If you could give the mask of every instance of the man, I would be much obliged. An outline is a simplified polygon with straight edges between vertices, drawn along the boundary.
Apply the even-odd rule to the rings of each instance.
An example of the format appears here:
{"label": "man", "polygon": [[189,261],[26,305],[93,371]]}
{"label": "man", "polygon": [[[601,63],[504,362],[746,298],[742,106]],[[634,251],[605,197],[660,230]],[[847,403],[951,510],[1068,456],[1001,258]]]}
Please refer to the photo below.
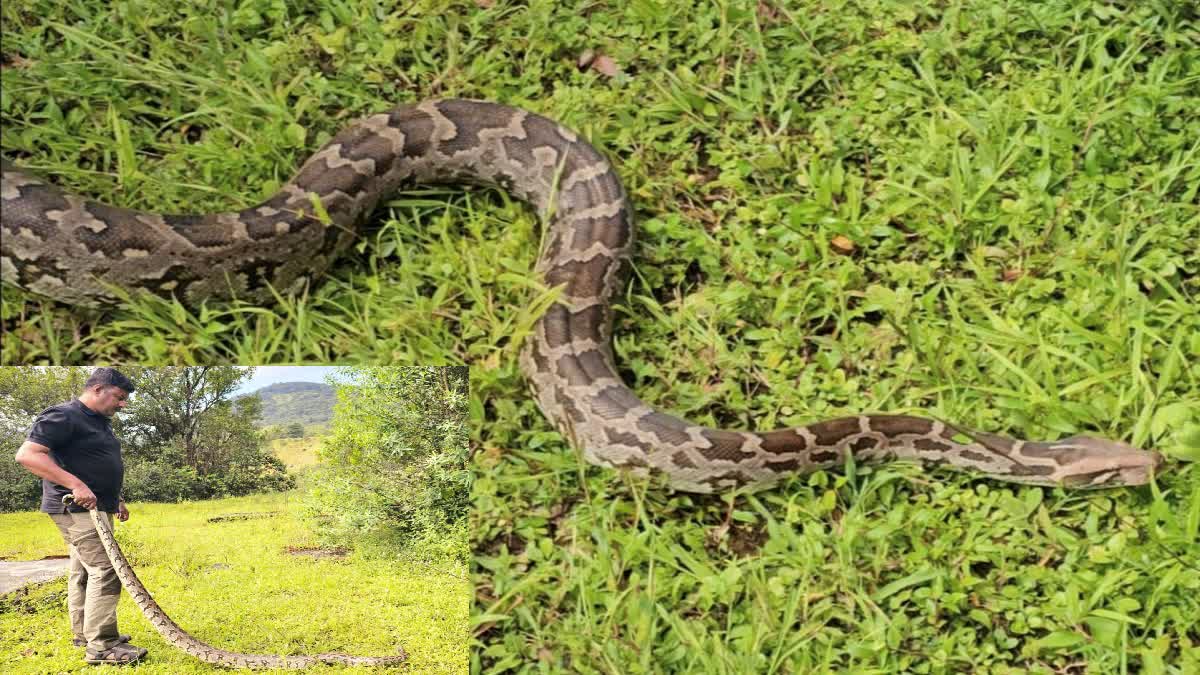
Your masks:
{"label": "man", "polygon": [[[111,526],[113,513],[123,522],[130,517],[121,495],[124,468],[118,440],[111,430],[110,418],[127,404],[128,396],[136,390],[129,378],[115,369],[104,367],[92,371],[79,398],[48,408],[37,417],[15,459],[32,473],[42,478],[43,496],[40,510],[48,514],[65,538],[69,551],[68,607],[76,646],[86,646],[85,659],[88,663],[126,664],[138,661],[148,650],[128,644],[129,636],[118,634],[116,609],[121,586],[87,511],[96,508]],[[61,498],[72,493],[75,506],[65,507]]]}

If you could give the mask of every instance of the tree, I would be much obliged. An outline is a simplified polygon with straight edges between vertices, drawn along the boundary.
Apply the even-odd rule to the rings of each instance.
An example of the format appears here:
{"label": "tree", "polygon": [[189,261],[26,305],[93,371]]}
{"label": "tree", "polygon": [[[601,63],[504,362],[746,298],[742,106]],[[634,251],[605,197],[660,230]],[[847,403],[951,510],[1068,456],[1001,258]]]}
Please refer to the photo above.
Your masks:
{"label": "tree", "polygon": [[[256,397],[231,398],[239,383],[252,375],[252,370],[232,367],[122,367],[138,387],[124,411],[112,419],[113,432],[121,439],[126,469],[124,491],[127,499],[172,500],[242,494],[258,490],[279,490],[295,486],[282,463],[264,449],[264,439],[255,426],[262,415],[262,401]],[[36,509],[41,482],[11,459],[38,413],[50,406],[77,397],[92,368],[9,368],[0,368],[0,438],[11,451],[8,462],[0,462],[0,510]]]}
{"label": "tree", "polygon": [[367,535],[409,544],[462,538],[462,552],[466,550],[465,523],[470,504],[470,485],[466,462],[469,451],[468,412],[469,374],[467,367],[357,367],[340,369],[339,374],[350,379],[349,383],[336,383],[339,398],[331,432],[318,452],[325,463],[309,499],[313,510],[325,525],[328,538],[353,541]]}
{"label": "tree", "polygon": [[77,367],[48,367],[44,368],[0,367],[0,447],[4,448],[0,461],[0,511],[36,508],[41,496],[41,481],[13,459],[17,449],[25,439],[36,416],[48,407],[70,400],[80,393],[91,368]]}
{"label": "tree", "polygon": [[283,437],[288,438],[304,438],[305,433],[304,426],[297,422],[296,423],[292,423],[287,426],[286,431]]}
{"label": "tree", "polygon": [[294,479],[287,474],[283,463],[264,449],[265,439],[256,426],[262,415],[262,401],[256,396],[232,398],[240,383],[253,375],[253,369],[228,366],[140,368],[130,373],[138,386],[138,395],[123,416],[122,428],[128,441],[127,456],[131,465],[127,478],[126,494],[146,499],[204,498],[243,494],[258,490],[279,490],[294,487]]}
{"label": "tree", "polygon": [[[197,367],[135,367],[126,372],[137,384],[137,406],[131,405],[121,417],[121,430],[127,434],[130,440],[127,450],[131,457],[136,457],[146,449],[159,447],[168,442],[176,442],[183,452],[183,460],[186,464],[200,468],[212,459],[202,456],[207,451],[199,443],[202,419],[217,406],[227,405],[240,383],[252,377],[253,369],[230,366],[201,366]],[[257,413],[261,415],[261,402]]]}

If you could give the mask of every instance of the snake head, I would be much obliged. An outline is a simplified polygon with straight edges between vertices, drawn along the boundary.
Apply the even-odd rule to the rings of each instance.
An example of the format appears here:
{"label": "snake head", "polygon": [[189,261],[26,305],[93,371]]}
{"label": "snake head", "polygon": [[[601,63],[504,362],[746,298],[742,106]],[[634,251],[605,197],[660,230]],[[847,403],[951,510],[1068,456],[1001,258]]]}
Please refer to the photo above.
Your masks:
{"label": "snake head", "polygon": [[1066,486],[1077,488],[1100,488],[1146,484],[1163,463],[1164,459],[1159,453],[1143,450],[1119,441],[1085,436],[1074,436],[1045,444],[1045,456],[1052,456],[1059,465],[1053,477]]}

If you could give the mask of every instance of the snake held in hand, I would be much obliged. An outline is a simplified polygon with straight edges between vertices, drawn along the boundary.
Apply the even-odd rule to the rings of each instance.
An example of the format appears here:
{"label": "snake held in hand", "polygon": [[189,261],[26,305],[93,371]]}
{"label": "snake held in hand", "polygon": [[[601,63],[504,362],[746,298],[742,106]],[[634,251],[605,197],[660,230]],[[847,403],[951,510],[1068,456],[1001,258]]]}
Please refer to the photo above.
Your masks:
{"label": "snake held in hand", "polygon": [[[168,643],[205,662],[232,668],[286,668],[299,669],[321,664],[385,666],[402,664],[408,659],[402,648],[399,655],[383,657],[353,656],[334,653],[288,656],[250,654],[221,650],[196,639],[176,624],[159,606],[141,582],[121,550],[107,521],[101,517],[99,509],[93,508],[89,510],[93,525],[121,583],[147,619]],[[71,494],[63,497],[64,506],[74,500]]]}
{"label": "snake held in hand", "polygon": [[383,199],[402,185],[465,182],[494,185],[533,205],[546,224],[545,242],[535,269],[548,286],[562,286],[561,296],[537,321],[519,359],[540,408],[590,463],[664,475],[671,487],[703,493],[745,485],[764,486],[790,474],[843,463],[849,454],[859,461],[909,459],[977,471],[992,478],[1033,484],[1097,487],[1146,483],[1162,458],[1117,441],[1078,436],[1052,442],[1016,440],[919,417],[863,414],[766,433],[708,429],[653,410],[624,385],[615,368],[611,346],[612,300],[623,286],[634,242],[631,208],[615,171],[603,155],[576,134],[549,119],[512,107],[482,101],[442,100],[403,106],[364,118],[344,129],[307,161],[292,180],[259,205],[236,212],[201,215],[162,215],[112,207],[69,194],[8,163],[3,163],[0,265],[6,281],[65,302],[93,305],[116,302],[109,286],[177,297],[186,304],[228,295],[270,303],[273,289],[286,293],[323,274],[335,257],[355,239],[357,228]]}

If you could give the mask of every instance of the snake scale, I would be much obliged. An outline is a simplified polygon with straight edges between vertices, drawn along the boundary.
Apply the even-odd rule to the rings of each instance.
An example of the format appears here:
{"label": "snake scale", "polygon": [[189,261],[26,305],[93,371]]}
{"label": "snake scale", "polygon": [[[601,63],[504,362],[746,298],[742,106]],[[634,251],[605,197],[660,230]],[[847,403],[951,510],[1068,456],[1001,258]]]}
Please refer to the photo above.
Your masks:
{"label": "snake scale", "polygon": [[537,271],[549,286],[562,286],[561,298],[539,319],[521,352],[520,362],[541,410],[592,464],[665,474],[670,485],[682,490],[708,492],[744,485],[765,486],[790,473],[841,464],[849,452],[859,460],[915,459],[975,470],[994,478],[1035,484],[1089,487],[1143,484],[1161,457],[1115,441],[1076,436],[1050,443],[1015,440],[967,430],[942,422],[907,416],[860,415],[765,433],[736,432],[703,428],[652,410],[625,386],[615,370],[611,348],[612,300],[623,285],[634,243],[631,209],[614,168],[595,148],[553,120],[516,108],[484,101],[442,100],[402,106],[352,123],[316,152],[287,184],[261,204],[238,212],[206,215],[160,215],[112,207],[66,193],[5,162],[0,183],[3,279],[66,302],[93,305],[117,301],[104,284],[174,296],[188,303],[231,295],[270,303],[271,288],[291,290],[324,273],[333,259],[354,240],[358,226],[383,198],[404,184],[471,182],[496,186],[533,205],[547,226]]}
{"label": "snake scale", "polygon": [[937,420],[897,415],[857,415],[764,433],[704,428],[651,409],[623,383],[615,367],[611,345],[612,301],[625,282],[635,238],[630,204],[613,167],[594,147],[553,120],[510,106],[471,100],[432,100],[365,117],[345,128],[312,156],[289,182],[259,205],[236,212],[201,215],[162,215],[118,208],[69,194],[5,161],[1,167],[0,268],[4,281],[65,302],[95,306],[118,302],[110,286],[175,297],[186,304],[232,296],[269,304],[273,289],[288,293],[321,276],[341,251],[354,241],[358,228],[381,200],[405,184],[472,183],[497,186],[533,206],[547,227],[535,271],[548,286],[561,286],[561,296],[538,320],[521,350],[520,363],[539,407],[589,463],[661,475],[671,487],[708,493],[742,486],[765,487],[788,475],[841,464],[852,454],[856,461],[913,460],[975,471],[992,478],[1029,484],[1098,487],[1145,484],[1162,461],[1159,455],[1117,441],[1080,436],[1049,442],[1024,441],[970,430]]}
{"label": "snake scale", "polygon": [[[107,521],[101,517],[99,509],[93,508],[88,510],[94,527],[119,579],[135,603],[154,627],[166,641],[200,660],[225,667],[254,669],[279,668],[301,669],[320,664],[379,666],[397,665],[405,662],[407,658],[403,648],[397,656],[377,657],[353,656],[334,653],[288,656],[246,654],[218,649],[195,638],[178,626],[159,606],[141,582],[121,550]],[[65,505],[72,501],[72,495],[67,495],[62,499]]]}

